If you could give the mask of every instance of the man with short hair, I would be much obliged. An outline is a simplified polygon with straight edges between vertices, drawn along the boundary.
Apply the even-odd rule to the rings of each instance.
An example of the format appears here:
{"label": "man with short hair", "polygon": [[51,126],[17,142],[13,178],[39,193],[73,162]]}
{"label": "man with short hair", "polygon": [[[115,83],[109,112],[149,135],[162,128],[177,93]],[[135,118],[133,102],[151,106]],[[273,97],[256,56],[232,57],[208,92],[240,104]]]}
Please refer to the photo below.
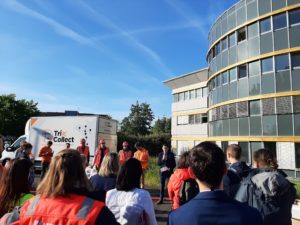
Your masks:
{"label": "man with short hair", "polygon": [[83,154],[86,158],[87,165],[88,163],[89,165],[90,154],[89,147],[86,145],[86,141],[83,137],[80,142],[81,145],[77,147],[77,149],[82,156]]}
{"label": "man with short hair", "polygon": [[99,144],[99,148],[98,146],[95,152],[95,154],[93,166],[95,166],[97,170],[99,170],[103,160],[104,156],[105,156],[109,153],[110,149],[105,145],[105,141],[104,139],[100,139]]}
{"label": "man with short hair", "polygon": [[134,154],[134,158],[138,159],[140,161],[142,168],[143,172],[141,178],[141,188],[144,188],[145,184],[145,173],[148,167],[149,161],[149,154],[148,150],[143,147],[141,143],[137,142],[135,145],[135,147],[137,150]]}
{"label": "man with short hair", "polygon": [[41,179],[43,179],[49,167],[51,160],[53,156],[53,151],[51,147],[53,143],[52,141],[48,141],[46,146],[42,147],[39,152],[39,154],[38,156],[42,158],[42,166]]}
{"label": "man with short hair", "polygon": [[235,195],[240,185],[241,180],[246,177],[247,177],[251,169],[244,161],[241,161],[242,150],[240,146],[236,144],[232,144],[227,147],[226,154],[228,162],[230,163],[227,174],[223,179],[224,185],[224,189],[229,196],[234,198]]}
{"label": "man with short hair", "polygon": [[119,152],[118,154],[119,156],[119,160],[120,166],[122,166],[126,160],[133,157],[133,152],[129,149],[129,145],[127,141],[124,141],[122,144],[122,148]]}
{"label": "man with short hair", "polygon": [[222,189],[222,178],[225,173],[226,175],[227,170],[225,162],[225,156],[223,152],[216,144],[209,142],[203,142],[192,149],[190,159],[190,166],[189,171],[195,178],[199,186],[200,192],[196,197],[169,214],[169,225],[215,225],[213,224],[223,225],[227,224],[234,225],[261,225],[263,224],[261,216],[257,210],[234,200],[226,195],[226,194]]}

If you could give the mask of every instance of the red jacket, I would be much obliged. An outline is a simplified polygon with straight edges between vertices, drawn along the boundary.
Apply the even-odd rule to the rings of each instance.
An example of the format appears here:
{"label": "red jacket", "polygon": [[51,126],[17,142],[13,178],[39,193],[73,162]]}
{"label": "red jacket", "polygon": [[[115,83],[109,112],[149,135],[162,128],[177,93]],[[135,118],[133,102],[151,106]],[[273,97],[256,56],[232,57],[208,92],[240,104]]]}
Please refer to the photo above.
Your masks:
{"label": "red jacket", "polygon": [[119,159],[120,165],[123,165],[126,160],[133,157],[133,152],[130,150],[124,151],[122,148],[119,152]]}
{"label": "red jacket", "polygon": [[172,208],[173,210],[179,208],[179,194],[181,186],[184,180],[186,180],[192,178],[189,173],[187,168],[183,168],[185,169],[176,169],[174,173],[171,176],[168,183],[168,193],[170,198],[172,202]]}
{"label": "red jacket", "polygon": [[26,202],[22,208],[20,214],[19,224],[22,225],[45,224],[54,224],[77,225],[90,225],[95,224],[96,220],[104,206],[104,202],[97,201],[84,196],[72,194],[68,197],[43,198],[39,195]]}
{"label": "red jacket", "polygon": [[[96,150],[95,156],[94,159],[94,164],[98,170],[99,168],[100,170],[101,162],[101,149],[98,147]],[[105,157],[109,152],[110,151],[108,147],[106,147],[104,154]]]}

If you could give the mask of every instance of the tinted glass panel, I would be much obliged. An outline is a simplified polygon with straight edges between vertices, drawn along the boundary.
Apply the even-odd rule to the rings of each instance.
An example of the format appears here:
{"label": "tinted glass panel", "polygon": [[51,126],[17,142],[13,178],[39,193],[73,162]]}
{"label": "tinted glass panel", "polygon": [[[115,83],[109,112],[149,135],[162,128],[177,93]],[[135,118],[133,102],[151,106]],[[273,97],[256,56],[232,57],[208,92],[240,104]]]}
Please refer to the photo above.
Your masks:
{"label": "tinted glass panel", "polygon": [[260,136],[262,133],[261,117],[259,116],[251,116],[250,119],[250,135],[256,136]]}
{"label": "tinted glass panel", "polygon": [[249,72],[249,76],[253,76],[261,74],[260,73],[260,61],[254,61],[256,62],[249,63],[248,66]]}
{"label": "tinted glass panel", "polygon": [[244,65],[240,65],[238,68],[238,75],[239,79],[242,78],[247,77],[247,66],[245,63]]}
{"label": "tinted glass panel", "polygon": [[265,14],[271,11],[271,4],[270,0],[262,0],[258,1],[259,5],[258,4],[259,14],[261,15]]}
{"label": "tinted glass panel", "polygon": [[266,74],[261,77],[261,90],[262,94],[270,93],[274,93],[275,91],[275,83],[274,74],[272,73],[268,73],[270,74]]}
{"label": "tinted glass panel", "polygon": [[278,135],[281,136],[293,135],[293,131],[292,127],[293,127],[292,115],[279,115],[277,116],[278,130]]}
{"label": "tinted glass panel", "polygon": [[243,161],[248,163],[250,162],[249,159],[249,143],[247,142],[238,142],[238,143],[240,146],[242,150],[241,159]]}
{"label": "tinted glass panel", "polygon": [[224,72],[222,75],[222,84],[224,84],[228,83],[228,72]]}
{"label": "tinted glass panel", "polygon": [[275,136],[277,132],[275,131],[277,130],[276,127],[276,116],[263,116],[262,120],[263,126],[263,135],[274,136]]}
{"label": "tinted glass panel", "polygon": [[284,70],[289,69],[289,56],[288,54],[285,54],[281,55],[275,56],[275,67],[276,71]]}
{"label": "tinted glass panel", "polygon": [[234,33],[230,35],[229,38],[229,47],[231,47],[235,45],[236,43],[235,33]]}
{"label": "tinted glass panel", "polygon": [[256,76],[254,77],[250,77],[249,80],[249,95],[251,96],[260,94],[260,76]]}
{"label": "tinted glass panel", "polygon": [[260,52],[261,54],[268,53],[273,51],[273,32],[267,32],[269,33],[265,33],[260,36]]}
{"label": "tinted glass panel", "polygon": [[249,134],[249,122],[248,117],[244,118],[240,118],[239,121],[239,135],[242,136],[248,136]]}
{"label": "tinted glass panel", "polygon": [[207,91],[208,91],[207,87],[206,87],[202,89],[203,93],[203,97],[206,98],[207,96]]}
{"label": "tinted glass panel", "polygon": [[229,120],[223,120],[223,135],[225,136],[229,136]]}
{"label": "tinted glass panel", "polygon": [[247,97],[249,96],[249,92],[248,79],[240,79],[238,82],[238,94],[239,98]]}
{"label": "tinted glass panel", "polygon": [[248,39],[250,39],[254,37],[258,36],[258,23],[254,23],[248,26]]}
{"label": "tinted glass panel", "polygon": [[298,69],[300,66],[300,53],[294,53],[292,54],[291,55],[291,59],[292,63],[291,61],[292,67],[293,69],[297,67]]}
{"label": "tinted glass panel", "polygon": [[286,13],[284,13],[277,15],[273,16],[273,29],[275,30],[280,29],[286,27],[287,23],[286,17]]}
{"label": "tinted glass panel", "polygon": [[228,49],[227,48],[227,38],[226,38],[222,40],[222,50]]}
{"label": "tinted glass panel", "polygon": [[290,11],[289,14],[289,24],[292,25],[300,23],[300,9],[298,9],[296,10]]}
{"label": "tinted glass panel", "polygon": [[230,82],[235,81],[237,78],[237,70],[235,67],[233,70],[232,68],[229,72]]}
{"label": "tinted glass panel", "polygon": [[295,128],[294,134],[298,136],[300,136],[300,114],[295,114],[294,117],[294,130]]}
{"label": "tinted glass panel", "polygon": [[290,72],[288,69],[287,71],[283,71],[279,72],[276,73],[276,92],[290,91],[291,87],[290,78]]}
{"label": "tinted glass panel", "polygon": [[233,82],[230,84],[229,97],[230,99],[234,99],[237,98],[237,82]]}
{"label": "tinted glass panel", "polygon": [[300,143],[295,143],[295,160],[296,168],[300,168]]}
{"label": "tinted glass panel", "polygon": [[261,102],[260,100],[256,100],[254,101],[250,101],[250,113],[251,117],[253,115],[260,115],[261,113]]}
{"label": "tinted glass panel", "polygon": [[230,136],[238,136],[238,119],[231,119],[230,122]]}
{"label": "tinted glass panel", "polygon": [[271,30],[271,23],[270,18],[266,18],[268,19],[261,20],[260,23],[260,32],[262,33],[267,32]]}
{"label": "tinted glass panel", "polygon": [[262,69],[261,67],[262,74],[263,73],[272,72],[273,70],[273,58],[271,57],[269,58],[263,59],[261,62]]}

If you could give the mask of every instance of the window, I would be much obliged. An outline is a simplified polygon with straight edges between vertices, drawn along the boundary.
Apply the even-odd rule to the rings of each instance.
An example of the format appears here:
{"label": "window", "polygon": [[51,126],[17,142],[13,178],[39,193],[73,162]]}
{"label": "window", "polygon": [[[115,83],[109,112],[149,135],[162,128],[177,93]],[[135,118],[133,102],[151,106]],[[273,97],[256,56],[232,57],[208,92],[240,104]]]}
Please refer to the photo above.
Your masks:
{"label": "window", "polygon": [[221,84],[221,75],[218,75],[215,77],[216,87],[219,87]]}
{"label": "window", "polygon": [[216,46],[216,55],[219,55],[221,51],[221,43],[219,42]]}
{"label": "window", "polygon": [[276,30],[283,28],[287,26],[286,13],[281,13],[283,14],[280,14],[273,16],[273,29]]}
{"label": "window", "polygon": [[189,122],[189,116],[178,116],[177,119],[177,125],[187,125]]}
{"label": "window", "polygon": [[207,114],[202,114],[202,118],[201,123],[207,123],[208,119]]}
{"label": "window", "polygon": [[273,58],[271,57],[269,58],[263,59],[261,62],[262,66],[261,64],[262,69],[261,67],[262,74],[270,72],[274,71],[273,70]]}
{"label": "window", "polygon": [[207,95],[207,87],[206,87],[202,89],[203,93],[203,97],[205,97],[206,99]]}
{"label": "window", "polygon": [[254,37],[258,36],[258,23],[254,23],[250,25],[249,25],[247,29],[248,29],[248,39],[250,39]]}
{"label": "window", "polygon": [[229,72],[230,82],[235,81],[237,78],[237,70],[235,67],[233,70],[232,68]]}
{"label": "window", "polygon": [[300,22],[300,9],[296,9],[298,10],[289,11],[289,23],[291,26],[297,24],[299,24]]}
{"label": "window", "polygon": [[276,158],[277,153],[276,155],[276,142],[264,142],[264,148],[266,148],[270,150],[273,154]]}
{"label": "window", "polygon": [[291,55],[291,59],[292,69],[299,69],[300,67],[300,52],[296,52],[298,53],[292,53]]}
{"label": "window", "polygon": [[187,91],[185,92],[184,93],[184,100],[188,100],[189,98],[189,92]]}
{"label": "window", "polygon": [[179,100],[179,95],[178,94],[174,94],[173,97],[173,102],[178,102]]}
{"label": "window", "polygon": [[246,162],[249,163],[250,163],[249,154],[249,143],[247,142],[238,142],[239,145],[242,149],[241,160]]}
{"label": "window", "polygon": [[223,73],[222,76],[222,84],[227,84],[228,82],[228,72],[227,71]]}
{"label": "window", "polygon": [[263,116],[262,120],[263,126],[263,135],[274,136],[277,134],[276,121],[276,116]]}
{"label": "window", "polygon": [[258,61],[254,61],[256,62],[252,62],[248,64],[249,76],[253,76],[261,74],[260,73],[260,62]]}
{"label": "window", "polygon": [[251,101],[249,102],[250,108],[250,114],[251,116],[256,115],[260,115],[261,113],[261,106],[260,102],[261,104],[260,100],[254,100],[256,101]]}
{"label": "window", "polygon": [[228,42],[227,37],[225,38],[221,41],[222,43],[222,49],[223,51],[227,49],[228,45],[227,44]]}
{"label": "window", "polygon": [[202,96],[202,89],[200,88],[198,89],[196,89],[196,98],[201,98]]}
{"label": "window", "polygon": [[245,63],[244,65],[240,65],[238,68],[238,78],[240,79],[246,77],[247,77],[247,66]]}
{"label": "window", "polygon": [[237,31],[238,37],[238,43],[243,41],[246,40],[246,31],[245,27],[243,28],[242,28]]}
{"label": "window", "polygon": [[180,93],[179,94],[179,101],[184,101],[184,92]]}
{"label": "window", "polygon": [[201,114],[195,114],[195,124],[200,124],[201,122]]}
{"label": "window", "polygon": [[291,97],[289,96],[285,97],[280,97],[276,98],[276,110],[277,114],[288,114],[292,113],[292,104]]}
{"label": "window", "polygon": [[195,98],[195,90],[191,90],[190,93],[190,98],[193,99]]}
{"label": "window", "polygon": [[189,124],[195,124],[195,115],[189,115]]}
{"label": "window", "polygon": [[289,136],[293,135],[293,120],[292,115],[279,115],[277,116],[278,132],[278,136]]}
{"label": "window", "polygon": [[271,23],[270,18],[266,18],[268,19],[261,20],[260,23],[260,33],[264,33],[270,31],[271,29]]}
{"label": "window", "polygon": [[229,46],[227,47],[231,47],[235,45],[236,44],[236,40],[235,33],[232,33],[229,37]]}
{"label": "window", "polygon": [[281,55],[275,56],[275,66],[276,72],[278,71],[285,70],[289,69],[289,56],[288,54],[285,54]]}
{"label": "window", "polygon": [[295,159],[296,163],[295,161],[296,165],[296,168],[300,168],[300,143],[295,143]]}

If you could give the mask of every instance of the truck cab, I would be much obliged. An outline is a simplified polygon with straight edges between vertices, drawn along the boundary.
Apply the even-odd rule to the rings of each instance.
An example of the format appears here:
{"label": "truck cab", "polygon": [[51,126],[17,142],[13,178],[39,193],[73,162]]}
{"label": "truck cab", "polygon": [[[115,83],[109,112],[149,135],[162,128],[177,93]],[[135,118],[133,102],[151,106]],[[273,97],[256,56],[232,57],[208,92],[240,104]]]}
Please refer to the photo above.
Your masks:
{"label": "truck cab", "polygon": [[1,161],[2,165],[5,165],[6,161],[9,160],[14,159],[16,154],[16,152],[20,147],[21,143],[27,140],[27,135],[22,135],[8,147],[4,149],[3,153],[2,151],[2,156],[0,160],[0,163]]}

